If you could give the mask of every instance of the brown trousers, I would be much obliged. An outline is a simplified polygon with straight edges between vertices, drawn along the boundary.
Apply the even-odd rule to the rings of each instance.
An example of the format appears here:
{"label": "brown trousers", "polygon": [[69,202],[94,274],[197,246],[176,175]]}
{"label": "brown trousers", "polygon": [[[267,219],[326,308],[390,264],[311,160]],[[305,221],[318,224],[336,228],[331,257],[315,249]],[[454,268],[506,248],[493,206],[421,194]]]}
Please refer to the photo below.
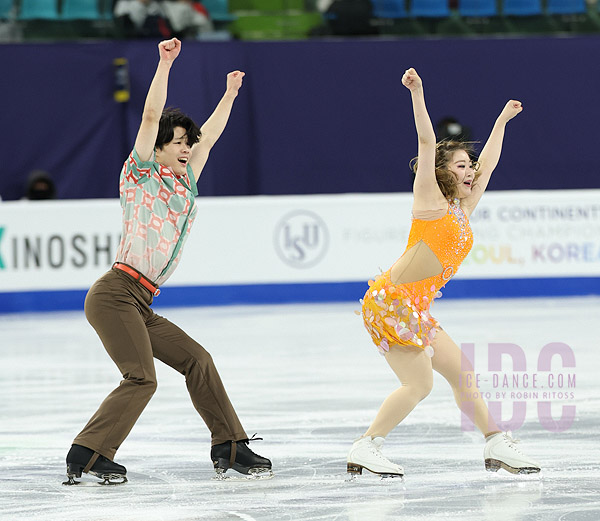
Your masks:
{"label": "brown trousers", "polygon": [[85,302],[86,317],[98,334],[106,350],[123,375],[120,385],[108,395],[73,443],[87,447],[112,460],[118,448],[130,432],[138,418],[156,390],[157,382],[153,358],[157,358],[185,376],[187,388],[194,406],[203,419],[212,434],[212,446],[230,440],[238,441],[248,438],[228,397],[210,354],[199,344],[168,320],[154,313],[150,306],[153,298],[150,292],[126,273],[113,269],[100,278],[88,292]]}

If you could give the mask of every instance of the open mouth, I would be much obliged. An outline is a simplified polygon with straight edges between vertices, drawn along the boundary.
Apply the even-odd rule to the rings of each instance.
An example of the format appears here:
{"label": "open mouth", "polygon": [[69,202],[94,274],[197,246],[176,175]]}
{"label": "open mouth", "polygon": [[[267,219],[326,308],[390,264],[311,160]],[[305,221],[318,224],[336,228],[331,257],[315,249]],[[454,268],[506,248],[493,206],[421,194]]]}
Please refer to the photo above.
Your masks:
{"label": "open mouth", "polygon": [[178,161],[181,165],[186,166],[188,162],[188,158],[186,157],[180,157],[182,158],[178,158]]}

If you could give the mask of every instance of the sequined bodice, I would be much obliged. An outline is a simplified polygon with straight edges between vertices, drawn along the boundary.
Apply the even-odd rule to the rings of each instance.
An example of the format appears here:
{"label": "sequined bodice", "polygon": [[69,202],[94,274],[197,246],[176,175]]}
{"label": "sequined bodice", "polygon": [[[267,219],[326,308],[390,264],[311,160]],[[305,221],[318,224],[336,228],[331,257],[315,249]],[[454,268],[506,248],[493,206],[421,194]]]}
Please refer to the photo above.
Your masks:
{"label": "sequined bodice", "polygon": [[[442,218],[435,220],[427,220],[413,219],[406,251],[416,245],[419,241],[423,241],[435,255],[442,266],[442,272],[437,275],[401,285],[411,287],[413,296],[426,296],[431,303],[439,290],[451,279],[470,250],[473,243],[473,236],[468,218],[461,208],[458,199],[449,203],[448,211]],[[417,257],[412,262],[419,262]]]}
{"label": "sequined bodice", "polygon": [[[439,324],[428,312],[433,299],[441,295],[439,291],[454,274],[470,250],[473,242],[473,238],[468,219],[462,210],[457,199],[449,203],[448,212],[441,218],[434,220],[413,219],[406,251],[396,264],[389,270],[369,282],[369,288],[361,301],[362,307],[361,312],[366,329],[382,354],[387,353],[392,345],[410,345],[422,348],[428,356],[433,356],[433,341]],[[392,271],[399,280],[391,280]],[[429,277],[426,273],[436,273]]]}

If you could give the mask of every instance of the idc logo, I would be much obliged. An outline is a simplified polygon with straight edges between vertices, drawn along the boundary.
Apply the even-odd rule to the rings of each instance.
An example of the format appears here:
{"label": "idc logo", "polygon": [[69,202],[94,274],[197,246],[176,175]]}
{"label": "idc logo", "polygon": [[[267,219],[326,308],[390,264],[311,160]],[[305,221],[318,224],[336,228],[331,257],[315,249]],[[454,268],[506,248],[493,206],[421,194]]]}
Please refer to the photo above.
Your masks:
{"label": "idc logo", "polygon": [[308,268],[317,264],[325,255],[328,248],[329,234],[324,221],[315,213],[305,210],[297,210],[284,215],[276,225],[274,233],[274,244],[276,252],[285,263],[296,268]]}

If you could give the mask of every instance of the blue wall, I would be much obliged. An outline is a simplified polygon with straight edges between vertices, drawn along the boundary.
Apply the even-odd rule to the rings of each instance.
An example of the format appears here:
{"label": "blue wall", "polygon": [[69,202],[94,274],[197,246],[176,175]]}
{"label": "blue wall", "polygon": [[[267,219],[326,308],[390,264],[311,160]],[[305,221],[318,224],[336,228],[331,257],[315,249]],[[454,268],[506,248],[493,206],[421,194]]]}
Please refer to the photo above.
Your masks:
{"label": "blue wall", "polygon": [[[424,79],[428,104],[433,121],[452,114],[472,129],[473,139],[484,140],[497,114],[509,98],[521,99],[526,110],[509,125],[502,161],[490,189],[549,189],[598,187],[598,168],[591,152],[598,148],[599,37],[545,38],[477,40],[364,40],[261,43],[247,42],[184,42],[183,50],[172,71],[168,105],[179,106],[202,123],[224,91],[226,73],[237,68],[248,72],[230,124],[213,153],[200,182],[201,195],[285,194],[410,191],[412,178],[406,164],[417,152],[409,93],[399,82],[405,68],[415,66]],[[116,197],[118,173],[136,135],[145,95],[158,61],[155,42],[116,42],[0,45],[0,55],[4,71],[0,83],[3,163],[0,188],[2,199],[21,198],[28,173],[35,168],[48,170],[57,181],[59,198]],[[113,80],[112,59],[123,56],[129,59],[132,97],[128,104],[118,105],[112,98]]]}

